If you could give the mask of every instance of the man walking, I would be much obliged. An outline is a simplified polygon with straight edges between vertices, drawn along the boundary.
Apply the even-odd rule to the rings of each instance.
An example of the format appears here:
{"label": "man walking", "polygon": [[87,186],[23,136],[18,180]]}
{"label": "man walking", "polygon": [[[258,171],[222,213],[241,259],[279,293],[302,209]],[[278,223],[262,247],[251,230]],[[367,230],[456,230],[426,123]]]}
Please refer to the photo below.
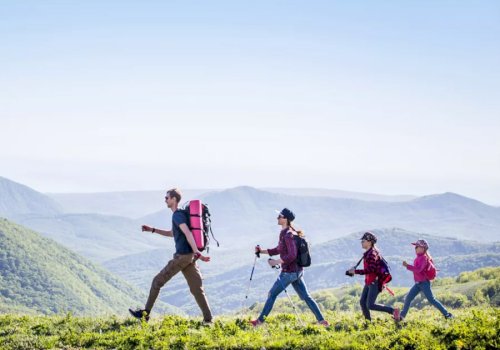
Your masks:
{"label": "man walking", "polygon": [[177,208],[181,199],[181,194],[179,190],[175,188],[167,191],[165,199],[168,208],[172,210],[172,230],[168,231],[159,229],[145,225],[142,226],[142,231],[146,231],[174,238],[176,251],[173,257],[163,269],[153,279],[148,299],[144,309],[128,310],[133,316],[140,319],[143,317],[148,321],[152,309],[162,287],[175,275],[179,272],[182,272],[196,301],[202,312],[205,323],[212,323],[212,315],[202,284],[202,279],[200,271],[195,261],[199,259],[205,262],[210,262],[210,257],[202,256],[197,247],[193,235],[188,226],[188,218],[185,213]]}

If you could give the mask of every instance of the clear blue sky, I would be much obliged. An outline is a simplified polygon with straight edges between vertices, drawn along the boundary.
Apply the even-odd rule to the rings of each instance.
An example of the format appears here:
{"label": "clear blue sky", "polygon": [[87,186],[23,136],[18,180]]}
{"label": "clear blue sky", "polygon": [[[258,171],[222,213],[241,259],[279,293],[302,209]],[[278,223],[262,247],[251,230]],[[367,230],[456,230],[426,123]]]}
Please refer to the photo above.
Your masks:
{"label": "clear blue sky", "polygon": [[44,192],[130,190],[157,189],[176,185],[186,188],[219,188],[239,185],[297,187],[317,187],[389,194],[426,194],[452,191],[500,206],[500,1],[122,1],[0,1],[0,174]]}

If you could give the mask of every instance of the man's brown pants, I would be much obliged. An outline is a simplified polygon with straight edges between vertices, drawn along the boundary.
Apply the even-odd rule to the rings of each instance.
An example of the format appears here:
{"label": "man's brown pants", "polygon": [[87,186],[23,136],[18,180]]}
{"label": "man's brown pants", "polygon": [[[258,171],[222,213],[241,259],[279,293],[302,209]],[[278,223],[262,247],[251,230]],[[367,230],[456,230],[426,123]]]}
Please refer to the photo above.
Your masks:
{"label": "man's brown pants", "polygon": [[202,277],[199,269],[193,259],[195,254],[191,253],[189,254],[174,254],[173,259],[169,261],[167,265],[156,275],[152,282],[149,297],[146,304],[145,309],[150,312],[159,294],[161,288],[174,276],[181,270],[189,286],[190,290],[194,297],[203,314],[204,321],[212,321],[212,315],[202,284]]}

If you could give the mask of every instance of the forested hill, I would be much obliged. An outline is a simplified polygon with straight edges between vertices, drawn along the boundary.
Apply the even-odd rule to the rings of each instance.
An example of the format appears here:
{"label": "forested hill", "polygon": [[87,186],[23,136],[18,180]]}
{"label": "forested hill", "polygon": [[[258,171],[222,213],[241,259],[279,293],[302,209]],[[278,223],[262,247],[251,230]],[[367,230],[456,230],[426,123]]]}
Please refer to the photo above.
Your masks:
{"label": "forested hill", "polygon": [[[70,312],[76,315],[121,314],[127,314],[127,307],[141,305],[145,300],[145,296],[137,290],[103,269],[49,239],[42,237],[37,233],[0,217],[0,312],[42,313],[46,314]],[[168,307],[159,305],[166,312],[177,312],[174,308]]]}

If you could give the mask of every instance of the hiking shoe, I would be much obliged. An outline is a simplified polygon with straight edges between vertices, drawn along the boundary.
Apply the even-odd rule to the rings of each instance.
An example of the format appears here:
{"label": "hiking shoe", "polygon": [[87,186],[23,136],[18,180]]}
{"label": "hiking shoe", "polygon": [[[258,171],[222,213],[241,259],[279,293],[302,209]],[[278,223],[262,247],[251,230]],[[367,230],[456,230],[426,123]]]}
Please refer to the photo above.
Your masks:
{"label": "hiking shoe", "polygon": [[453,319],[454,317],[451,313],[447,313],[445,316],[446,319]]}
{"label": "hiking shoe", "polygon": [[394,320],[397,322],[401,321],[400,313],[400,309],[398,308],[394,308],[393,315]]}
{"label": "hiking shoe", "polygon": [[148,311],[143,309],[137,309],[135,310],[129,309],[130,314],[134,317],[140,320],[141,319],[144,317],[145,321],[149,321],[150,316]]}
{"label": "hiking shoe", "polygon": [[324,320],[317,322],[317,324],[325,327],[329,327],[330,325],[328,321]]}
{"label": "hiking shoe", "polygon": [[250,323],[253,327],[257,327],[263,324],[263,322],[258,319],[254,320],[251,320]]}
{"label": "hiking shoe", "polygon": [[203,320],[202,323],[203,326],[212,326],[214,324],[212,320]]}

